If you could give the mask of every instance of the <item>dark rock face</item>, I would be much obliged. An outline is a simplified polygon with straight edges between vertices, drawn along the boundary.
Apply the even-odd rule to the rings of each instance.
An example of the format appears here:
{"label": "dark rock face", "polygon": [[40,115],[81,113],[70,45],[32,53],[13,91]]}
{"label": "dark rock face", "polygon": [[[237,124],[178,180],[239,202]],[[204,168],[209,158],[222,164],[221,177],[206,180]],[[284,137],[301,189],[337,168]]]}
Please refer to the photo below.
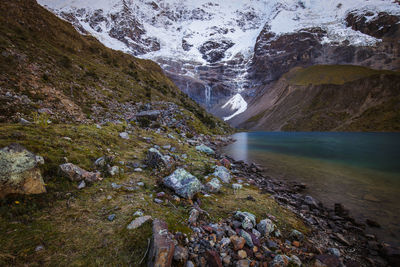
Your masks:
{"label": "dark rock face", "polygon": [[250,71],[253,75],[252,78],[258,81],[269,82],[277,79],[292,68],[298,66],[306,66],[311,65],[316,58],[322,55],[322,47],[321,42],[325,32],[319,28],[314,28],[301,31],[297,33],[288,34],[277,37],[275,34],[269,31],[269,26],[267,25],[262,31],[258,37],[255,47],[254,57]]}
{"label": "dark rock face", "polygon": [[112,14],[111,13],[109,18],[102,9],[95,10],[93,13],[86,13],[85,10],[79,10],[75,13],[62,12],[60,15],[74,26],[82,33],[87,34],[88,32],[84,29],[78,19],[82,19],[89,24],[91,28],[100,33],[103,31],[100,24],[105,23],[108,25],[113,25],[108,32],[109,36],[114,38],[122,42],[131,50],[133,55],[140,55],[159,50],[160,48],[160,43],[154,38],[148,38],[142,37],[146,32],[141,24],[130,14],[130,10],[128,8],[124,8],[121,12]]}
{"label": "dark rock face", "polygon": [[400,32],[398,24],[399,18],[385,13],[380,13],[377,19],[372,22],[367,23],[365,16],[357,17],[351,14],[347,17],[347,22],[353,29],[378,38],[385,37],[382,41],[377,43],[376,46],[356,46],[350,45],[345,41],[341,43],[325,44],[322,42],[327,33],[320,28],[303,29],[298,32],[277,36],[273,33],[269,31],[269,26],[264,27],[256,42],[254,55],[249,72],[253,84],[258,84],[269,83],[278,79],[285,73],[297,66],[305,67],[317,64],[349,64],[365,66],[380,69],[397,69],[400,65],[400,44],[396,42],[394,37],[399,36]]}
{"label": "dark rock face", "polygon": [[225,51],[234,45],[235,44],[228,40],[217,41],[208,41],[204,43],[203,44],[199,49],[203,56],[201,57],[210,63],[214,63],[222,59],[225,55]]}
{"label": "dark rock face", "polygon": [[[350,12],[346,18],[346,22],[352,29],[377,38],[392,37],[398,36],[399,28],[398,21],[399,23],[400,19],[398,16],[391,15],[385,12],[381,12],[375,16],[375,14],[368,12],[364,14],[360,14],[355,12]],[[370,17],[374,15],[374,19],[367,19],[367,17]]]}

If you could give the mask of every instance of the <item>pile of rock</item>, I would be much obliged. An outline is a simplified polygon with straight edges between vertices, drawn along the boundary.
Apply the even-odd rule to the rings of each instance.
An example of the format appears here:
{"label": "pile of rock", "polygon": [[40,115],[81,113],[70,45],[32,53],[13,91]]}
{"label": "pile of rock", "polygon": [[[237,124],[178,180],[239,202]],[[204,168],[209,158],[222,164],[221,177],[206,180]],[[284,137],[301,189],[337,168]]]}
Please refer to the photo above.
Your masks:
{"label": "pile of rock", "polygon": [[218,223],[213,223],[202,221],[198,221],[189,220],[190,225],[194,233],[187,242],[189,264],[187,266],[214,266],[288,266],[290,263],[293,266],[302,266],[302,259],[306,262],[311,262],[312,255],[305,244],[305,237],[298,231],[294,229],[290,235],[291,241],[283,239],[279,230],[275,224],[268,218],[263,219],[257,224],[255,215],[248,212],[236,211],[232,217]]}

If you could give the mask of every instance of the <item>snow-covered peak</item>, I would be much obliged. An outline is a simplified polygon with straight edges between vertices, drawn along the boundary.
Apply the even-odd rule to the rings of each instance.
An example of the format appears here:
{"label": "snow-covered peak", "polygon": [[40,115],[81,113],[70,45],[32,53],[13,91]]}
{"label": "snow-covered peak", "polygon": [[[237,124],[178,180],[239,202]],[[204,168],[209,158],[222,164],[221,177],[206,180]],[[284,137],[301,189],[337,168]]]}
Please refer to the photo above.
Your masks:
{"label": "snow-covered peak", "polygon": [[[115,20],[115,15],[123,11],[129,15],[122,19],[126,20],[133,19],[137,21],[144,33],[145,38],[150,38],[159,42],[159,49],[151,49],[141,56],[149,59],[182,57],[189,61],[193,60],[203,64],[207,63],[204,55],[200,50],[205,41],[228,42],[232,44],[224,48],[222,60],[229,60],[239,53],[247,58],[251,53],[258,35],[266,22],[272,33],[281,34],[294,32],[300,29],[318,26],[328,32],[325,42],[336,41],[340,39],[348,39],[353,45],[371,45],[378,41],[371,37],[348,28],[345,23],[344,18],[349,11],[360,10],[360,12],[367,10],[376,14],[383,11],[393,14],[400,14],[400,5],[390,0],[353,0],[349,1],[335,0],[234,0],[194,0],[190,1],[176,0],[68,0],[38,0],[40,4],[46,6],[59,14],[62,12],[75,14],[84,29],[98,38],[108,46],[125,51],[132,50],[135,46],[127,47],[126,42],[110,37],[109,33]],[[98,23],[89,23],[89,17],[101,10],[105,19]],[[134,43],[138,40],[128,40]]]}

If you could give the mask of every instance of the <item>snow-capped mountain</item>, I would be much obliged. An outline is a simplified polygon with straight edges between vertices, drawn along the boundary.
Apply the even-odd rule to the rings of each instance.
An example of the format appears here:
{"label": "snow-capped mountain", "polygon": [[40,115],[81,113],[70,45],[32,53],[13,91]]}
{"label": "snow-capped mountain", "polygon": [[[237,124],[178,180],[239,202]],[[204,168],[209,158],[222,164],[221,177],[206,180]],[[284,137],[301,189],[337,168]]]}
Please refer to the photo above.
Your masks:
{"label": "snow-capped mountain", "polygon": [[[283,65],[287,64],[288,56],[294,61],[304,62],[298,59],[298,48],[289,48],[288,44],[303,46],[318,46],[322,49],[344,47],[351,47],[358,51],[360,47],[377,47],[382,41],[382,36],[372,35],[349,24],[349,15],[361,19],[364,24],[375,21],[383,14],[400,17],[400,5],[392,0],[353,0],[349,1],[333,0],[219,0],[194,0],[190,1],[172,0],[38,0],[38,2],[64,19],[70,21],[81,33],[93,35],[108,47],[130,53],[139,57],[155,60],[176,83],[180,89],[211,110],[220,107],[225,110],[230,107],[230,115],[224,117],[229,119],[245,110],[245,99],[252,95],[256,86],[277,78],[286,71],[286,67],[275,67],[271,62],[285,61]],[[343,60],[334,60],[339,52],[328,51],[332,54],[332,60],[324,59],[320,56],[315,56],[316,60],[310,63],[341,63],[368,64],[361,60],[344,62]],[[288,64],[288,68],[297,64]]]}

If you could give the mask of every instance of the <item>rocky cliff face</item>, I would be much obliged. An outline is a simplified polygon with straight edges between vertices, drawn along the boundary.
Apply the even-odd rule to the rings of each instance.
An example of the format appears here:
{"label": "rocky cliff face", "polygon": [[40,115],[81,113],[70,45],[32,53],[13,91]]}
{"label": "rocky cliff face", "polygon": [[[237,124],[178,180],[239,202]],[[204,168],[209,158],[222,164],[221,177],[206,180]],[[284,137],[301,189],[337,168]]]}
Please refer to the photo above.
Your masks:
{"label": "rocky cliff face", "polygon": [[359,0],[344,2],[337,0],[326,3],[308,0],[271,1],[257,0],[235,2],[229,1],[186,1],[168,0],[142,1],[124,0],[102,1],[87,0],[65,4],[61,1],[39,0],[40,3],[71,23],[83,33],[93,35],[107,46],[156,61],[183,92],[215,114],[228,118],[239,110],[243,110],[243,105],[236,109],[226,108],[227,104],[239,93],[246,102],[251,102],[260,89],[277,80],[285,73],[294,67],[301,66],[305,67],[317,64],[350,64],[366,66],[379,69],[399,69],[399,26],[400,4],[390,1],[367,1]]}

